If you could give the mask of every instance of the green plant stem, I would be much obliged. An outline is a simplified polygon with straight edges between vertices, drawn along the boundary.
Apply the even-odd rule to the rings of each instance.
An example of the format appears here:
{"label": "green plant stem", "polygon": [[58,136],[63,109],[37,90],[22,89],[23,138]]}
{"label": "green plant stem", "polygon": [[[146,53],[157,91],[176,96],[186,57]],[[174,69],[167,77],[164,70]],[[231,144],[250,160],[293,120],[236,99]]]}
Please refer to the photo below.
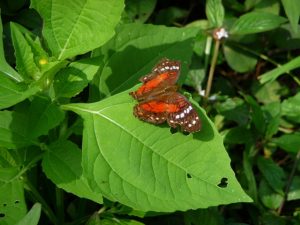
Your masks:
{"label": "green plant stem", "polygon": [[43,212],[44,212],[51,222],[52,224],[57,225],[59,224],[55,215],[55,214],[47,203],[28,179],[24,179],[26,187],[27,187],[29,193],[32,197],[33,199],[42,204],[42,208]]}
{"label": "green plant stem", "polygon": [[216,40],[214,50],[213,55],[209,72],[208,79],[206,87],[205,95],[205,99],[207,100],[210,94],[213,78],[216,65],[217,61],[218,53],[219,53],[220,41],[218,40]]}
{"label": "green plant stem", "polygon": [[293,167],[288,179],[284,195],[284,197],[281,203],[279,208],[277,210],[277,214],[280,215],[284,206],[285,203],[288,197],[288,193],[292,182],[296,171],[296,169],[300,159],[300,152],[299,150],[296,156],[295,163],[294,161]]}

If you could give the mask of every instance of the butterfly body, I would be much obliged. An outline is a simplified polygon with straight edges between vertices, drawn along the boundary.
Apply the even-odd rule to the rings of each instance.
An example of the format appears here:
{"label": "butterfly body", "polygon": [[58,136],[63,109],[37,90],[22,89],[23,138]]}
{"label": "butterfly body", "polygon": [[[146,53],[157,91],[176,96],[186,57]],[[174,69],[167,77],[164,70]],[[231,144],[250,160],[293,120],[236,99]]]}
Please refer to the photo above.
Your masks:
{"label": "butterfly body", "polygon": [[193,108],[190,102],[182,95],[177,92],[176,82],[178,79],[180,71],[180,62],[164,58],[152,69],[151,73],[141,78],[140,80],[144,84],[137,90],[129,94],[139,102],[134,108],[133,112],[135,116],[144,121],[155,124],[160,124],[167,121],[170,126],[175,128],[179,125],[183,131],[190,132],[195,132],[199,131],[201,127],[201,123],[197,113]]}

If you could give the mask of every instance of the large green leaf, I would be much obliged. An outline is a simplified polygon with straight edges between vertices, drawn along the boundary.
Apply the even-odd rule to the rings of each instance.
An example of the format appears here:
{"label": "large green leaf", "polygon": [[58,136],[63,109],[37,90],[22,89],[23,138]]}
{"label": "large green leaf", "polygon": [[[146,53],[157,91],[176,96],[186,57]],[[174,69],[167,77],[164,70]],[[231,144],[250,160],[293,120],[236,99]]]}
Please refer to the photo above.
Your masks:
{"label": "large green leaf", "polygon": [[161,211],[168,212],[178,210],[183,210],[201,208],[236,202],[250,202],[251,200],[242,190],[230,166],[230,160],[223,145],[223,139],[217,132],[203,110],[195,106],[202,121],[203,127],[202,131],[187,136],[179,132],[172,135],[168,126],[164,125],[158,126],[143,122],[133,116],[132,111],[135,102],[126,91],[101,101],[89,104],[71,104],[63,106],[64,109],[71,110],[79,114],[84,120],[83,147],[83,169],[95,190],[100,190],[104,196],[113,201],[118,201],[135,209],[146,211]]}
{"label": "large green leaf", "polygon": [[[3,45],[3,38],[2,31],[3,33],[2,21],[0,17],[0,19],[0,55],[0,76],[6,76],[10,78],[15,81],[19,82],[25,80],[6,62]],[[1,97],[1,93],[0,95]]]}
{"label": "large green leaf", "polygon": [[297,93],[296,95],[284,100],[281,106],[282,115],[286,116],[288,119],[298,123],[300,123],[300,93]]}
{"label": "large green leaf", "polygon": [[230,31],[231,34],[242,35],[254,33],[262,32],[270,30],[277,28],[283,23],[287,21],[284,17],[281,17],[270,13],[260,12],[251,12],[241,16],[239,19],[237,19],[231,28]]}
{"label": "large green leaf", "polygon": [[[26,205],[24,196],[24,192],[23,181],[19,179],[15,179],[8,182],[1,182],[3,181],[2,177],[2,173],[1,172],[0,179],[0,204],[0,213],[1,215],[0,220],[0,224],[7,225],[15,224],[26,215]],[[0,171],[4,170],[0,167]]]}
{"label": "large green leaf", "polygon": [[160,26],[136,24],[127,24],[129,25],[124,25],[119,28],[115,37],[100,49],[94,51],[94,55],[97,56],[101,55],[104,57],[102,67],[99,71],[99,75],[94,82],[95,86],[99,88],[100,93],[100,97],[112,95],[128,89],[138,82],[138,79],[143,75],[148,74],[156,62],[165,57],[172,59],[182,60],[182,73],[184,76],[187,72],[187,66],[189,63],[192,53],[192,43],[198,31],[198,28],[169,28],[164,26]]}
{"label": "large green leaf", "polygon": [[44,21],[43,34],[54,56],[61,60],[81,54],[85,53],[102,45],[114,35],[114,29],[121,17],[121,13],[124,6],[123,0],[104,0],[76,1],[68,0],[64,1],[58,0],[31,0],[31,6],[39,12]]}
{"label": "large green leaf", "polygon": [[48,150],[43,158],[43,164],[42,162],[43,169],[48,178],[52,180],[57,186],[82,198],[87,198],[95,201],[102,204],[102,194],[98,193],[92,191],[89,186],[86,178],[82,176],[81,157],[81,151],[76,145],[71,142],[67,141],[59,141],[51,144]]}
{"label": "large green leaf", "polygon": [[275,143],[281,148],[288,152],[297,153],[299,150],[300,152],[300,133],[298,132],[294,132],[296,133],[289,134],[285,134],[279,137],[280,138],[275,138],[273,139],[274,143]]}

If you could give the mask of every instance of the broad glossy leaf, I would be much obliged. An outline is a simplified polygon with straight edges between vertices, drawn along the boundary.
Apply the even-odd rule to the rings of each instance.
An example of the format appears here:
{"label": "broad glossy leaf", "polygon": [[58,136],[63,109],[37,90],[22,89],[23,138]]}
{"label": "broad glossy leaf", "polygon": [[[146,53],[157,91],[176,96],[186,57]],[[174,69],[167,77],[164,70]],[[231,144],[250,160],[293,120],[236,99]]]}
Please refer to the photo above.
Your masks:
{"label": "broad glossy leaf", "polygon": [[276,68],[270,71],[263,74],[258,77],[261,83],[265,83],[270,82],[275,80],[280,76],[292,70],[300,67],[300,56],[297,57],[287,63]]}
{"label": "broad glossy leaf", "polygon": [[284,17],[281,17],[270,13],[260,12],[251,12],[243,15],[239,18],[237,19],[233,25],[230,30],[230,34],[241,35],[256,33],[262,32],[274,29],[279,27],[279,26],[287,21]]}
{"label": "broad glossy leaf", "polygon": [[231,68],[237,72],[242,73],[248,72],[255,69],[255,66],[257,62],[257,59],[242,50],[239,49],[239,50],[227,45],[225,45],[224,48],[224,55],[226,59],[226,61]]}
{"label": "broad glossy leaf", "polygon": [[291,25],[292,29],[294,33],[298,33],[299,31],[298,25],[299,21],[300,13],[299,2],[298,2],[294,0],[281,0],[283,7]]}
{"label": "broad glossy leaf", "polygon": [[16,23],[12,23],[10,24],[11,30],[11,35],[14,48],[15,52],[16,62],[16,67],[18,71],[23,77],[25,80],[29,80],[33,78],[34,78],[36,81],[39,76],[40,78],[40,73],[39,69],[35,63],[34,56],[31,47],[20,30],[19,25],[15,24]]}
{"label": "broad glossy leaf", "polygon": [[64,97],[70,98],[80,93],[88,84],[93,78],[97,71],[98,71],[101,58],[99,56],[94,58],[90,58],[71,63],[68,67],[58,72],[54,80],[53,86],[55,91],[55,98]]}
{"label": "broad glossy leaf", "polygon": [[0,212],[2,216],[0,218],[0,224],[8,225],[13,224],[15,224],[26,215],[26,205],[24,196],[24,192],[23,181],[19,179],[15,179],[10,182],[2,182],[2,180],[0,177],[0,203],[1,201],[0,208]]}
{"label": "broad glossy leaf", "polygon": [[[236,202],[248,202],[252,200],[243,192],[230,167],[230,160],[223,145],[223,140],[203,111],[195,105],[203,124],[203,128],[200,132],[186,136],[181,133],[171,134],[169,127],[165,125],[157,126],[140,121],[133,116],[132,112],[135,102],[126,91],[101,101],[89,104],[71,104],[63,106],[64,109],[72,110],[80,115],[84,120],[83,147],[83,166],[84,172],[95,190],[100,190],[105,197],[113,201],[118,201],[137,210],[169,212],[171,211],[201,208]],[[218,186],[223,182],[224,186]]]}
{"label": "broad glossy leaf", "polygon": [[206,10],[205,8],[206,15],[208,19],[209,23],[211,27],[220,27],[223,25],[224,15],[224,8],[222,4],[222,0],[210,0],[206,1]]}
{"label": "broad glossy leaf", "polygon": [[259,157],[257,163],[258,167],[260,171],[263,175],[265,179],[268,183],[271,188],[278,193],[284,194],[283,193],[283,189],[285,185],[285,174],[282,168],[277,165],[272,159],[266,159],[262,157]]}
{"label": "broad glossy leaf", "polygon": [[[20,74],[19,74],[6,62],[3,45],[3,39],[2,34],[3,32],[2,21],[0,17],[0,76],[6,76],[17,82],[20,82],[24,80]],[[1,93],[0,95],[1,97]]]}
{"label": "broad glossy leaf", "polygon": [[39,203],[35,203],[30,210],[26,215],[26,216],[21,219],[16,225],[36,225],[38,224],[41,212],[41,204]]}
{"label": "broad glossy leaf", "polygon": [[288,152],[297,153],[299,150],[300,152],[300,133],[296,132],[295,133],[287,134],[285,134],[279,137],[280,138],[275,138],[273,139],[274,143],[275,143],[281,148]]}
{"label": "broad glossy leaf", "polygon": [[68,0],[64,1],[56,0],[46,0],[42,1],[38,0],[31,0],[31,7],[37,10],[44,20],[43,34],[54,56],[61,60],[81,54],[85,53],[102,45],[114,35],[114,30],[121,17],[121,13],[124,6],[123,0],[106,0],[76,1]]}
{"label": "broad glossy leaf", "polygon": [[181,60],[182,64],[181,77],[181,81],[184,80],[184,76],[187,72],[187,66],[189,63],[192,52],[192,42],[199,30],[196,28],[171,28],[163,26],[146,25],[138,24],[129,24],[120,26],[115,37],[100,49],[94,51],[94,56],[98,56],[100,55],[104,57],[103,62],[99,71],[99,75],[93,82],[96,87],[99,88],[98,92],[93,94],[101,96],[93,96],[95,100],[118,93],[127,89],[138,83],[138,79],[142,76],[150,72],[152,68],[161,58],[166,57],[173,59]]}
{"label": "broad glossy leaf", "polygon": [[37,85],[33,84],[29,86],[23,83],[18,83],[15,81],[11,79],[1,72],[0,73],[0,109],[2,109],[7,108],[16,104],[20,102],[33,95],[39,91],[39,87]]}

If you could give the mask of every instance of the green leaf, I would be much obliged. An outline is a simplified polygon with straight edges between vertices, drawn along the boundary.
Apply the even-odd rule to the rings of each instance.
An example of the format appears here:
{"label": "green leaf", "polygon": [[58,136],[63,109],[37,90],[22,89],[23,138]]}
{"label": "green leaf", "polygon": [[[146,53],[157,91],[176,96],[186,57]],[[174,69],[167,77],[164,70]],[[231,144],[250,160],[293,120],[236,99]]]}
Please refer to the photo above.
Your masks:
{"label": "green leaf", "polygon": [[57,126],[64,118],[64,112],[57,106],[55,102],[51,102],[50,98],[45,96],[38,96],[33,99],[29,108],[29,109],[24,112],[24,113],[28,118],[28,132],[30,133],[29,137],[33,139],[42,135],[46,135],[50,129],[51,129]]}
{"label": "green leaf", "polygon": [[283,194],[283,189],[285,185],[285,174],[282,168],[277,165],[272,159],[266,159],[262,157],[259,157],[257,161],[257,165],[260,171],[263,175],[266,180],[272,189],[278,193]]}
{"label": "green leaf", "polygon": [[109,219],[103,219],[99,225],[101,224],[102,225],[144,225],[144,224],[140,222],[135,220],[125,219],[107,218]]}
{"label": "green leaf", "polygon": [[298,25],[300,15],[299,2],[298,2],[294,0],[281,0],[283,7],[291,25],[292,29],[295,34],[297,34],[299,30]]}
{"label": "green leaf", "polygon": [[2,177],[0,177],[0,190],[1,188],[0,195],[0,214],[2,215],[0,218],[0,224],[6,225],[15,224],[26,215],[26,205],[24,196],[24,192],[23,181],[19,179],[15,179],[10,182],[2,182]]}
{"label": "green leaf", "polygon": [[206,209],[190,210],[184,213],[184,224],[187,225],[203,225],[201,224],[210,225],[219,225],[223,222],[219,211],[217,207],[213,207]]}
{"label": "green leaf", "polygon": [[[171,134],[169,127],[165,125],[159,126],[143,122],[133,116],[132,112],[135,101],[128,95],[127,91],[101,101],[89,104],[71,104],[63,106],[64,109],[71,110],[79,114],[84,120],[83,147],[83,169],[85,173],[95,190],[100,190],[105,197],[113,201],[117,201],[138,210],[168,212],[178,210],[194,209],[236,202],[250,202],[251,200],[243,191],[238,183],[230,166],[230,160],[224,147],[222,138],[217,132],[203,110],[195,106],[202,121],[203,127],[202,131],[186,136],[181,133]],[[227,182],[227,186],[219,187],[222,180]]]}
{"label": "green leaf", "polygon": [[224,17],[224,8],[222,4],[222,0],[207,0],[206,3],[206,10],[205,8],[206,15],[208,19],[209,23],[211,27],[220,27],[223,25]]}
{"label": "green leaf", "polygon": [[29,135],[27,128],[28,122],[26,116],[22,113],[6,111],[0,111],[0,147],[6,147],[4,148],[14,149],[23,147],[31,145],[37,144],[36,140],[31,139],[28,135]]}
{"label": "green leaf", "polygon": [[81,198],[86,198],[94,201],[98,203],[102,203],[102,195],[99,193],[93,192],[89,186],[86,177],[82,176],[81,157],[81,152],[79,148],[73,143],[69,141],[59,141],[52,143],[49,147],[49,149],[44,156],[42,164],[43,170],[49,179],[59,187],[80,197]]}
{"label": "green leaf", "polygon": [[240,49],[237,49],[227,45],[224,45],[224,54],[226,61],[232,69],[236,71],[236,72],[243,73],[248,72],[254,70],[257,62],[257,59],[251,55]]}
{"label": "green leaf", "polygon": [[11,79],[0,72],[0,109],[2,109],[7,108],[16,104],[20,102],[33,95],[39,91],[39,87],[35,84],[30,85],[32,86],[27,86],[26,84],[22,83],[17,83]]}
{"label": "green leaf", "polygon": [[295,69],[300,67],[300,56],[297,57],[287,63],[283,65],[281,65],[274,69],[259,76],[260,83],[262,83],[262,84],[276,80],[279,76],[288,72],[291,70]]}
{"label": "green leaf", "polygon": [[259,185],[259,195],[260,199],[265,206],[271,209],[277,209],[280,205],[283,199],[283,196],[274,191],[266,181],[265,179],[262,179]]}
{"label": "green leaf", "polygon": [[266,124],[266,132],[265,136],[268,138],[272,137],[275,133],[276,134],[279,128],[280,121],[281,115],[281,106],[280,102],[272,102],[262,107],[265,116]]}
{"label": "green leaf", "polygon": [[288,197],[288,201],[295,200],[299,200],[300,198],[300,178],[299,176],[295,176],[293,179],[293,180],[289,189]]}
{"label": "green leaf", "polygon": [[26,216],[21,219],[16,225],[36,225],[38,224],[41,212],[41,204],[39,203],[35,203],[37,204],[34,204],[30,211],[26,214]]}
{"label": "green leaf", "polygon": [[136,0],[127,0],[125,3],[125,18],[122,19],[126,21],[127,22],[135,22],[144,23],[149,18],[155,7],[157,0],[142,0],[144,1]]}
{"label": "green leaf", "polygon": [[253,86],[253,92],[258,101],[264,103],[264,104],[268,104],[274,102],[279,102],[281,97],[281,92],[282,88],[281,84],[277,81],[276,80],[272,82],[269,82],[263,85],[259,84]]}
{"label": "green leaf", "polygon": [[[0,76],[6,76],[11,79],[17,82],[20,82],[24,80],[20,74],[19,74],[6,62],[3,45],[3,37],[2,33],[3,33],[2,21],[0,17],[0,40],[1,38],[0,45]],[[0,95],[1,97],[1,92]]]}
{"label": "green leaf", "polygon": [[39,76],[40,78],[40,73],[39,69],[35,63],[34,59],[34,55],[31,48],[21,31],[19,27],[20,25],[14,24],[16,23],[12,23],[10,24],[11,30],[11,35],[14,48],[15,52],[16,62],[16,67],[18,71],[23,77],[26,81],[27,80],[34,78],[36,81]]}
{"label": "green leaf", "polygon": [[230,30],[230,34],[238,35],[242,35],[256,33],[267,31],[277,28],[282,24],[286,22],[286,19],[282,17],[270,13],[260,12],[251,12],[243,15],[235,21]]}
{"label": "green leaf", "polygon": [[56,98],[63,97],[70,98],[80,93],[88,84],[93,78],[97,71],[98,71],[101,58],[99,56],[94,58],[90,58],[71,63],[68,67],[58,72],[55,78],[53,86],[55,91]]}
{"label": "green leaf", "polygon": [[230,129],[226,134],[224,138],[224,142],[226,143],[233,144],[241,144],[248,143],[248,142],[253,140],[253,138],[252,134],[250,130],[243,126],[238,126],[240,127],[235,127]]}
{"label": "green leaf", "polygon": [[104,97],[118,93],[127,89],[138,83],[138,79],[142,76],[150,72],[152,68],[161,58],[166,57],[173,59],[181,60],[182,64],[181,72],[183,76],[181,76],[180,81],[184,80],[184,76],[187,72],[187,66],[189,63],[192,53],[192,43],[199,30],[196,28],[171,28],[163,26],[159,26],[138,24],[130,24],[120,26],[115,37],[100,49],[94,51],[94,56],[104,56],[103,62],[99,71],[99,74],[93,82],[95,86],[100,89],[93,95],[97,95],[99,91],[101,95],[93,98],[97,100]]}
{"label": "green leaf", "polygon": [[296,95],[284,100],[281,107],[282,115],[287,117],[288,119],[298,123],[300,123],[300,93],[297,93]]}
{"label": "green leaf", "polygon": [[281,148],[288,152],[294,153],[298,153],[296,152],[300,151],[300,133],[296,132],[295,133],[289,134],[285,134],[281,136],[278,138],[274,138],[273,141],[275,143]]}
{"label": "green leaf", "polygon": [[31,7],[37,10],[44,20],[43,34],[54,56],[61,60],[81,54],[85,53],[102,45],[114,35],[114,30],[121,17],[121,13],[124,6],[123,0],[117,0],[113,1],[107,0],[101,0],[81,1],[75,2],[71,0],[62,1],[58,0],[46,0],[42,1],[36,0],[31,0]]}
{"label": "green leaf", "polygon": [[266,128],[266,121],[264,115],[264,114],[260,106],[255,100],[254,98],[253,98],[249,95],[245,96],[244,96],[246,101],[248,102],[251,108],[252,114],[252,120],[255,126],[255,127],[259,132],[262,136],[265,132]]}
{"label": "green leaf", "polygon": [[249,108],[242,99],[235,97],[237,98],[230,98],[226,99],[226,101],[216,105],[216,108],[219,113],[226,117],[226,119],[231,120],[236,122],[240,125],[246,125],[249,121]]}

